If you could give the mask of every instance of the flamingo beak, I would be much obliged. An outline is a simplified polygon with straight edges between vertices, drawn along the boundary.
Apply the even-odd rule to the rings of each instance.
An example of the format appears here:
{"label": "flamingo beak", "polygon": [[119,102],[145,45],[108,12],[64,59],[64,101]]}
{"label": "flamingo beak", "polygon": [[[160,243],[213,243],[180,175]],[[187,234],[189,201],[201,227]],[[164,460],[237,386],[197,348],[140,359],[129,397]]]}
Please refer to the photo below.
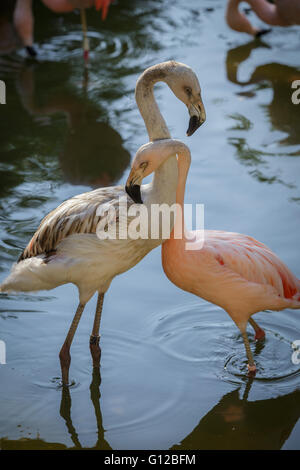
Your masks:
{"label": "flamingo beak", "polygon": [[34,47],[32,46],[26,46],[26,50],[28,55],[31,57],[36,57],[37,55],[37,53]]}
{"label": "flamingo beak", "polygon": [[258,31],[255,35],[256,38],[259,38],[264,35],[267,34],[273,30],[270,28],[266,28],[264,29],[258,30]]}
{"label": "flamingo beak", "polygon": [[206,119],[206,115],[204,106],[201,100],[199,100],[199,102],[195,104],[190,104],[188,107],[190,118],[189,125],[187,131],[187,136],[191,136],[205,121]]}
{"label": "flamingo beak", "polygon": [[104,21],[106,19],[109,7],[112,0],[95,0],[95,7],[97,11],[101,9],[102,9],[102,21]]}
{"label": "flamingo beak", "polygon": [[128,178],[126,182],[125,189],[126,193],[130,196],[133,201],[138,204],[143,204],[143,202],[141,196],[141,192],[140,185],[141,187],[142,178],[138,171],[132,168]]}

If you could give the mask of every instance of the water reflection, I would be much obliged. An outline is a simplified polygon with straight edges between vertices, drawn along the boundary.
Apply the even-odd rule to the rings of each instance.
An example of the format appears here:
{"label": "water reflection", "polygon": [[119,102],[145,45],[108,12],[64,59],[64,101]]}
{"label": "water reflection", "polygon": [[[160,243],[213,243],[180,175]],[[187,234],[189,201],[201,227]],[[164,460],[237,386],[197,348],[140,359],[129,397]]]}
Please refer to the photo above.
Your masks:
{"label": "water reflection", "polygon": [[[99,367],[94,367],[93,372],[92,381],[90,387],[90,396],[94,409],[96,419],[97,427],[97,440],[96,444],[91,449],[107,449],[105,450],[111,449],[104,437],[104,431],[102,423],[102,416],[100,406],[100,388],[101,380],[100,371]],[[62,387],[62,393],[60,409],[60,415],[65,421],[66,426],[71,439],[74,444],[74,448],[81,449],[83,448],[78,437],[76,430],[72,422],[71,415],[71,400],[70,389],[67,387]]]}
{"label": "water reflection", "polygon": [[74,445],[75,446],[70,447],[57,442],[47,442],[38,436],[34,439],[28,437],[15,440],[4,438],[0,440],[0,449],[5,450],[13,449],[20,450],[37,449],[41,450],[48,449],[54,449],[58,450],[63,449],[83,449],[85,448],[101,450],[109,450],[111,448],[104,438],[104,430],[102,422],[102,416],[100,406],[100,387],[101,383],[100,368],[94,367],[92,375],[92,381],[90,385],[90,398],[93,405],[96,420],[97,432],[97,440],[94,446],[90,447],[82,446],[79,436],[80,428],[78,433],[73,423],[71,414],[72,402],[71,395],[69,387],[62,387],[61,392],[61,399],[59,413],[65,423],[67,431]]}
{"label": "water reflection", "polygon": [[21,44],[14,27],[12,22],[12,18],[15,2],[14,0],[1,0],[0,9],[0,54],[6,54],[10,53],[20,46]]}
{"label": "water reflection", "polygon": [[243,450],[247,449],[260,450],[280,450],[290,435],[300,416],[300,390],[296,390],[283,396],[266,400],[248,401],[248,395],[253,381],[249,379],[242,397],[240,398],[241,391],[240,387],[224,395],[216,406],[211,409],[200,421],[194,430],[178,445],[172,447],[173,450],[200,449],[212,450],[220,449]]}
{"label": "water reflection", "polygon": [[[170,447],[173,450],[215,450],[226,449],[236,450],[251,449],[280,450],[291,434],[300,416],[300,389],[287,394],[266,400],[249,401],[248,397],[253,383],[253,379],[247,379],[244,384],[225,394],[219,401],[206,415],[202,417],[198,425],[181,442]],[[17,449],[89,449],[108,450],[112,449],[105,438],[100,405],[100,390],[101,378],[99,368],[94,368],[90,388],[90,397],[93,407],[96,420],[96,443],[92,446],[85,446],[81,444],[80,434],[86,432],[86,422],[83,427],[74,425],[72,418],[72,390],[64,386],[61,391],[61,400],[59,413],[64,422],[73,445],[69,446],[58,442],[47,442],[39,437],[33,438],[28,437],[14,440],[4,438],[0,440],[2,450]],[[150,442],[147,448],[152,448]],[[176,409],[178,414],[178,403]],[[134,431],[131,427],[130,432]]]}
{"label": "water reflection", "polygon": [[[43,215],[75,192],[72,188],[67,192],[62,183],[66,182],[94,187],[112,185],[119,180],[129,164],[130,154],[124,147],[121,136],[110,124],[110,120],[106,109],[90,98],[85,89],[76,87],[69,81],[73,71],[68,64],[48,62],[38,64],[26,63],[13,59],[4,58],[0,63],[0,73],[6,80],[10,106],[1,106],[0,179],[1,213],[1,228],[3,232],[1,250],[6,260],[8,255],[14,260],[27,237],[31,236]],[[58,75],[60,80],[52,79]]]}
{"label": "water reflection", "polygon": [[[253,98],[262,90],[271,88],[273,95],[270,104],[260,104],[265,111],[271,125],[272,137],[272,142],[268,142],[268,137],[261,148],[254,148],[249,146],[248,137],[234,136],[229,139],[231,144],[235,147],[238,158],[243,164],[257,168],[250,173],[260,181],[269,183],[278,182],[292,188],[293,185],[285,181],[281,177],[261,169],[271,157],[284,156],[299,156],[300,132],[299,107],[292,103],[292,82],[300,78],[300,68],[273,62],[257,66],[248,80],[242,81],[238,77],[240,67],[250,56],[253,51],[260,48],[269,48],[269,46],[261,41],[255,40],[227,51],[226,66],[227,78],[231,82],[239,86],[240,90],[235,94],[245,99]],[[230,130],[249,131],[253,126],[253,122],[241,114],[237,113],[230,116],[236,123]],[[274,152],[273,147],[274,139],[278,147]],[[247,88],[243,92],[242,88]]]}
{"label": "water reflection", "polygon": [[300,67],[293,67],[279,63],[268,63],[256,67],[249,80],[243,81],[239,81],[238,76],[239,68],[244,61],[248,59],[253,50],[263,47],[267,48],[267,45],[259,41],[251,41],[250,43],[236,47],[228,51],[226,62],[227,77],[231,82],[243,87],[253,84],[258,84],[254,88],[245,92],[239,92],[239,96],[253,97],[261,89],[266,86],[272,88],[273,92],[272,102],[267,106],[267,113],[273,128],[283,132],[288,135],[279,141],[280,144],[291,145],[296,145],[300,144],[300,131],[299,108],[291,101],[292,90],[291,86],[293,81],[300,78]]}
{"label": "water reflection", "polygon": [[51,117],[63,114],[67,123],[67,129],[62,140],[62,149],[59,153],[60,164],[65,179],[73,184],[83,184],[93,186],[107,186],[112,184],[120,178],[130,161],[130,155],[124,147],[120,134],[109,125],[107,116],[104,110],[99,106],[90,101],[83,90],[83,97],[65,83],[57,89],[48,88],[46,96],[43,96],[43,100],[39,100],[41,93],[37,90],[35,74],[46,77],[52,70],[53,64],[44,63],[38,66],[27,66],[22,69],[17,78],[17,88],[23,105],[29,115],[33,116],[34,120],[44,126],[52,126]]}

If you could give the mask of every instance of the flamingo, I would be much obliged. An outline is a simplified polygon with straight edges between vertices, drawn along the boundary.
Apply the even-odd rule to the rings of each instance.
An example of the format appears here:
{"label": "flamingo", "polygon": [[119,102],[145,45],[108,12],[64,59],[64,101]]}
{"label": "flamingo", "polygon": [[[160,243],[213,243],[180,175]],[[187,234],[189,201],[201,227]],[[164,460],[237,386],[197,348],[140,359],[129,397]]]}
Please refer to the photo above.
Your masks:
{"label": "flamingo", "polygon": [[[271,4],[266,0],[244,0],[249,4],[260,19],[266,23],[273,26],[287,26],[295,24],[300,24],[300,4],[299,0],[276,0],[275,4]],[[226,17],[227,24],[234,30],[240,32],[244,32],[256,36],[260,36],[270,31],[270,29],[264,29],[260,30],[257,28],[253,27],[244,14],[239,11],[239,5],[243,0],[229,0],[227,4]]]}
{"label": "flamingo", "polygon": [[[120,196],[126,199],[129,206],[133,205],[133,197],[137,197],[136,187],[141,188],[134,184],[127,188],[127,195],[123,186],[100,188],[93,191],[78,195],[64,202],[45,217],[17,262],[13,266],[10,274],[0,286],[0,292],[19,291],[34,291],[54,288],[65,283],[72,283],[77,286],[79,293],[79,304],[64,343],[59,354],[62,374],[62,384],[69,384],[70,348],[76,329],[85,306],[95,292],[99,292],[92,334],[90,338],[90,347],[94,367],[99,366],[100,351],[99,344],[99,328],[104,296],[113,278],[133,267],[151,250],[162,243],[162,238],[154,239],[99,239],[96,233],[98,223],[102,220],[101,214],[114,207],[119,215],[118,206]],[[165,81],[178,99],[187,106],[190,116],[190,122],[187,134],[192,135],[205,120],[205,113],[197,77],[190,67],[174,61],[169,61],[147,68],[138,80],[136,87],[136,101],[146,126],[150,140],[170,138],[169,131],[156,103],[153,92],[153,87],[156,82]],[[174,154],[155,171],[152,183],[141,187],[146,206],[150,208],[151,204],[175,203],[177,180],[177,160]],[[116,217],[118,229],[120,219]],[[171,219],[170,227],[174,226]]]}
{"label": "flamingo", "polygon": [[[87,65],[89,53],[89,43],[87,35],[87,28],[85,12],[85,8],[89,8],[95,5],[96,10],[102,10],[102,20],[105,20],[107,15],[109,6],[112,0],[42,0],[45,6],[56,13],[65,13],[70,12],[77,8],[80,8],[83,34],[83,45],[85,66]],[[33,39],[34,19],[32,9],[32,0],[17,0],[14,11],[13,18],[15,27],[25,47],[28,54],[34,58],[37,54],[33,46]]]}
{"label": "flamingo", "polygon": [[265,332],[250,316],[262,310],[282,310],[286,308],[300,309],[300,280],[295,277],[287,267],[268,247],[249,236],[237,233],[214,230],[205,230],[201,243],[201,233],[196,231],[188,232],[184,225],[183,209],[186,180],[191,160],[190,151],[186,145],[176,139],[167,139],[147,144],[140,148],[132,164],[132,170],[126,184],[130,186],[132,181],[140,180],[155,171],[173,155],[178,154],[178,182],[176,196],[177,209],[174,226],[170,236],[162,245],[162,263],[164,271],[169,280],[179,287],[223,308],[235,323],[242,334],[248,360],[249,375],[255,375],[256,367],[250,347],[246,329],[248,321],[255,331],[255,339],[259,340],[265,338]]}

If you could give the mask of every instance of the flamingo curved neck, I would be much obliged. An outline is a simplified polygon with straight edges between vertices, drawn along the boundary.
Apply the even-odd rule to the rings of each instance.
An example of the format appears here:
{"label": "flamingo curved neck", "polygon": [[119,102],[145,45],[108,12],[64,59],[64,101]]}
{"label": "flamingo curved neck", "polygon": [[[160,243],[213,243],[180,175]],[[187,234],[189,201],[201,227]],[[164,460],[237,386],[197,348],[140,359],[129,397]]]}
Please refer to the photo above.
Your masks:
{"label": "flamingo curved neck", "polygon": [[[171,136],[168,128],[155,99],[153,90],[154,84],[160,81],[166,82],[169,68],[165,65],[160,67],[155,66],[148,69],[142,74],[137,83],[135,94],[137,104],[146,126],[150,141],[165,139],[169,139]],[[156,202],[161,203],[163,202],[172,205],[175,201],[178,169],[177,171],[177,160],[175,155],[169,158],[155,171],[152,183],[152,193]]]}
{"label": "flamingo curved neck", "polygon": [[166,72],[161,67],[152,67],[144,72],[137,82],[135,94],[137,104],[146,126],[150,141],[170,138],[170,132],[160,111],[154,96],[153,88],[155,84],[160,81],[165,81]]}
{"label": "flamingo curved neck", "polygon": [[229,8],[232,8],[232,11],[238,9],[239,5],[242,1],[246,1],[252,8],[253,10],[261,20],[270,25],[286,25],[286,22],[279,16],[277,5],[269,3],[267,0],[230,0],[229,4]]}
{"label": "flamingo curved neck", "polygon": [[181,236],[181,238],[176,240],[183,243],[186,239],[186,235],[188,232],[185,226],[184,217],[184,201],[186,182],[189,169],[190,165],[190,160],[180,156],[178,159],[178,180],[176,194],[176,202],[177,206],[176,209],[175,222],[174,227],[169,238],[175,240],[174,236]]}
{"label": "flamingo curved neck", "polygon": [[247,0],[248,2],[255,12],[260,19],[268,24],[272,25],[278,25],[279,22],[280,24],[280,19],[278,13],[277,7],[276,3],[275,5],[270,3],[266,0]]}

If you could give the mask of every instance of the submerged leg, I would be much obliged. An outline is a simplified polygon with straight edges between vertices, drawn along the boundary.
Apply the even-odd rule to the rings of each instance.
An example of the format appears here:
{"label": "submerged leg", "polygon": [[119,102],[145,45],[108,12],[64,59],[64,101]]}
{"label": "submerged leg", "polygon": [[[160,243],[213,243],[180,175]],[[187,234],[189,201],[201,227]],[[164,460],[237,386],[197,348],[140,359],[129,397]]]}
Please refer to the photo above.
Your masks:
{"label": "submerged leg", "polygon": [[99,345],[100,336],[99,333],[101,316],[103,305],[104,298],[104,294],[99,292],[98,297],[96,311],[94,321],[92,333],[90,337],[90,349],[93,361],[93,367],[99,367],[101,351]]}
{"label": "submerged leg", "polygon": [[69,379],[69,370],[71,359],[70,352],[70,348],[79,322],[83,311],[86,304],[79,304],[74,317],[68,333],[64,343],[60,351],[59,356],[61,365],[62,377],[62,381],[63,385],[68,385]]}
{"label": "submerged leg", "polygon": [[250,374],[254,375],[256,371],[256,367],[254,361],[248,338],[247,333],[246,331],[241,331],[246,351],[247,359],[248,357],[248,369]]}
{"label": "submerged leg", "polygon": [[252,326],[255,331],[255,340],[260,340],[265,338],[265,333],[263,329],[259,327],[259,325],[251,318],[249,318],[249,322],[251,326]]}

